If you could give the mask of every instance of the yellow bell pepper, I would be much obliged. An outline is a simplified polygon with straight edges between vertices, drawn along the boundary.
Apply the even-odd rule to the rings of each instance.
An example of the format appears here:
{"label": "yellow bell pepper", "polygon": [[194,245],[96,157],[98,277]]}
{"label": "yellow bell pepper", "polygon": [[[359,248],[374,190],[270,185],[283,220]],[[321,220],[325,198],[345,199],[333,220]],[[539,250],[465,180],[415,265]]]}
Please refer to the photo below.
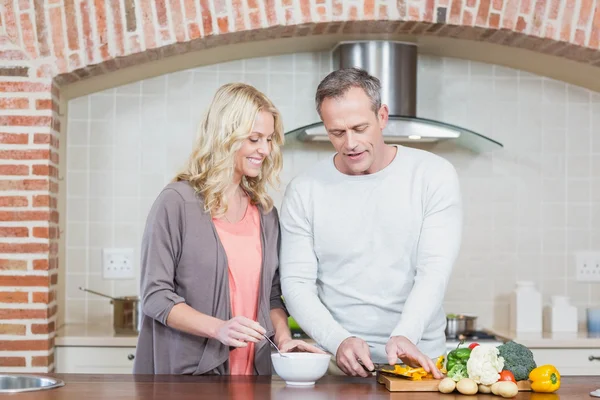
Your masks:
{"label": "yellow bell pepper", "polygon": [[560,375],[557,369],[552,365],[542,365],[532,370],[529,375],[529,380],[532,381],[531,387],[534,392],[549,393],[554,392],[559,389],[560,385]]}

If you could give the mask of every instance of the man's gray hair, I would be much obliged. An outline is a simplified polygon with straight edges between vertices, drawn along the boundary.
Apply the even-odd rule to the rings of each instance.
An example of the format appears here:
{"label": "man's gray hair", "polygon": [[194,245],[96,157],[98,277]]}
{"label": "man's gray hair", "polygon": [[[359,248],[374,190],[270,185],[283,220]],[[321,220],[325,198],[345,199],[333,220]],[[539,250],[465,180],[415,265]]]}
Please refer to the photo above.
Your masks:
{"label": "man's gray hair", "polygon": [[358,68],[348,68],[336,70],[330,73],[322,80],[317,89],[315,98],[317,111],[320,117],[322,102],[327,98],[340,98],[350,89],[355,87],[362,88],[371,101],[373,111],[377,113],[381,106],[381,85],[379,79],[371,75],[365,70]]}

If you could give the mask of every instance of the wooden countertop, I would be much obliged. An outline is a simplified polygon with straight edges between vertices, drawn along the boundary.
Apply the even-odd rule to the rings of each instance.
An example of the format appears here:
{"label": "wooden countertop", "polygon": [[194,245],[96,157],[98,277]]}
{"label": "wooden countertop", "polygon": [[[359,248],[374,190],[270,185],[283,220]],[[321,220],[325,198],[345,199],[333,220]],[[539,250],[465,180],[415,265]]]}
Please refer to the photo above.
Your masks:
{"label": "wooden countertop", "polygon": [[[405,399],[426,399],[455,400],[459,397],[469,399],[491,400],[503,398],[491,395],[461,396],[457,394],[447,395],[436,392],[418,393],[390,393],[373,378],[358,378],[331,376],[324,376],[314,387],[304,388],[287,387],[278,377],[235,377],[171,376],[59,374],[45,374],[65,381],[65,386],[59,388],[13,395],[14,399],[25,400],[82,400],[108,399],[113,400],[148,399],[165,400],[169,399],[194,400],[202,399],[263,400],[315,400],[338,399],[350,400],[357,399]],[[520,392],[516,399],[554,400],[591,398],[588,393],[600,388],[600,380],[596,377],[564,377],[562,385],[557,394],[550,395],[527,392]]]}

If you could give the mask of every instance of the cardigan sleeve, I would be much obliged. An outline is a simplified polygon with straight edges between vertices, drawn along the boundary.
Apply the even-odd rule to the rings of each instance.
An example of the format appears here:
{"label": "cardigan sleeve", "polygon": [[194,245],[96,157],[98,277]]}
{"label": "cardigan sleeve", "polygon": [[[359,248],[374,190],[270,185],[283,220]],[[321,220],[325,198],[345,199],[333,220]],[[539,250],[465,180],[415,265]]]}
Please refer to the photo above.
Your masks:
{"label": "cardigan sleeve", "polygon": [[270,303],[270,309],[282,308],[289,316],[289,314],[282,298],[282,292],[280,280],[279,263],[279,257],[281,245],[281,237],[279,224],[279,220],[277,211],[274,207],[272,211],[274,218],[274,227],[275,233],[277,240],[277,256],[278,258],[277,267],[274,273],[271,290]]}
{"label": "cardigan sleeve", "polygon": [[186,300],[175,292],[175,273],[182,249],[182,243],[185,231],[184,200],[178,192],[172,189],[166,188],[160,194],[150,210],[143,235],[141,249],[141,291],[142,307],[144,314],[166,325],[167,318],[174,305],[184,302]]}

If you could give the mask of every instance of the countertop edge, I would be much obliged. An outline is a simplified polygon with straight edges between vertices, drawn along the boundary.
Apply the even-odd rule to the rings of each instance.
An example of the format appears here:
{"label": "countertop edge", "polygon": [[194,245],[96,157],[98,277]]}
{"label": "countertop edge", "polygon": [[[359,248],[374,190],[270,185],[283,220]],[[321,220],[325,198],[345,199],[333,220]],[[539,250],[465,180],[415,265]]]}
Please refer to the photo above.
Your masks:
{"label": "countertop edge", "polygon": [[517,333],[504,329],[494,328],[486,329],[488,333],[510,340],[512,340],[530,348],[548,349],[557,348],[600,348],[600,337],[588,337],[586,332],[568,333],[552,333],[544,332],[539,334],[533,333]]}
{"label": "countertop edge", "polygon": [[[138,336],[127,336],[114,334],[111,327],[107,328],[104,324],[95,325],[75,324],[65,324],[58,329],[55,339],[55,345],[59,347],[137,347]],[[600,348],[600,337],[590,337],[584,332],[569,334],[558,333],[524,334],[512,332],[506,329],[498,328],[486,328],[483,330],[505,340],[513,340],[530,348],[546,348],[550,349],[555,348]]]}
{"label": "countertop edge", "polygon": [[57,336],[55,339],[55,345],[58,347],[137,347],[137,337],[125,338],[117,337],[113,338],[101,337],[72,337],[68,336],[64,337]]}
{"label": "countertop edge", "polygon": [[55,345],[58,347],[137,347],[138,335],[121,335],[115,334],[112,328],[112,324],[103,323],[93,324],[70,324],[68,323],[58,327],[55,338]]}

